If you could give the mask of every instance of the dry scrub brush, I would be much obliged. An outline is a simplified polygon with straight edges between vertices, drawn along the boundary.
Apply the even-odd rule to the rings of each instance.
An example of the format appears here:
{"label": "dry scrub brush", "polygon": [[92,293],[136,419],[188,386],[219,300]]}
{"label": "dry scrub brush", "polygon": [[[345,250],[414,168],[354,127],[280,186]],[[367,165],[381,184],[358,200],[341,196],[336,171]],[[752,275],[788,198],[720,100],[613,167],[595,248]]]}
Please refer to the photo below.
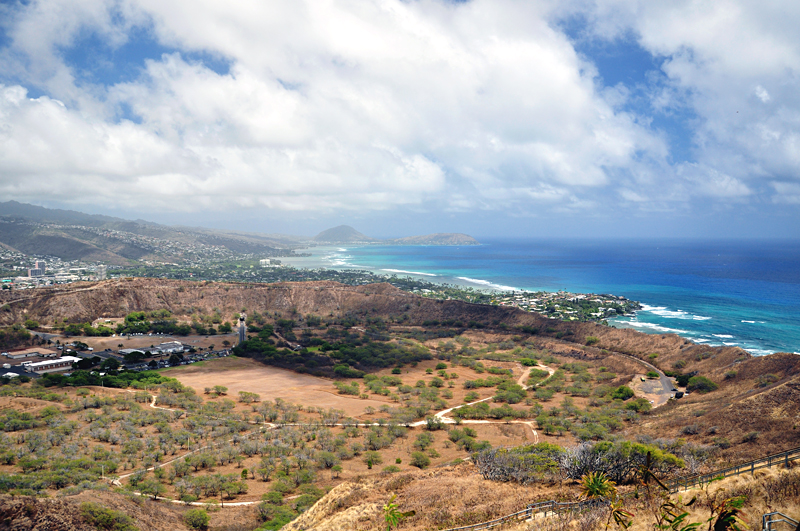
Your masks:
{"label": "dry scrub brush", "polygon": [[[684,511],[689,514],[684,523],[703,522],[701,529],[704,529],[709,518],[716,519],[726,500],[741,498],[743,501],[738,518],[752,530],[760,529],[762,515],[769,512],[779,511],[795,518],[800,517],[800,470],[771,469],[757,471],[752,475],[744,475],[713,482],[709,484],[665,497],[660,495],[657,486],[652,487],[648,496],[645,490],[639,498],[626,500],[627,508],[635,514],[632,520],[631,531],[651,531],[660,515],[663,516],[663,505],[665,501],[675,504],[678,513]],[[688,504],[695,497],[697,502]]]}
{"label": "dry scrub brush", "polygon": [[395,493],[399,511],[416,513],[402,521],[398,529],[413,531],[447,528],[483,522],[524,509],[530,502],[537,499],[576,498],[576,492],[562,491],[560,486],[548,489],[541,486],[521,486],[509,483],[487,482],[477,475],[470,464],[395,475],[390,477],[363,479],[339,485],[313,507],[285,527],[288,531],[312,528],[318,531],[344,529],[374,531],[386,529],[381,508]]}

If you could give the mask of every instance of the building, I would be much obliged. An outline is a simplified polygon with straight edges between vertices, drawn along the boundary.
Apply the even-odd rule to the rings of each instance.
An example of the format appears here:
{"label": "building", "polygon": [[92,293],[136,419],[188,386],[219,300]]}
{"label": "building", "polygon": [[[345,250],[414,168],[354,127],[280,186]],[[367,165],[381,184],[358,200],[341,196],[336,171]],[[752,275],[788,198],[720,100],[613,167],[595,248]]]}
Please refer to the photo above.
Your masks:
{"label": "building", "polygon": [[28,269],[28,276],[31,277],[40,277],[44,276],[44,269],[34,268],[30,268],[32,269]]}
{"label": "building", "polygon": [[131,354],[137,352],[145,355],[145,351],[149,351],[152,349],[135,349],[129,348],[127,349],[121,349],[119,350],[119,354],[123,356]]}
{"label": "building", "polygon": [[184,345],[181,343],[176,341],[160,343],[155,349],[150,350],[157,350],[164,354],[180,353],[184,352]]}
{"label": "building", "polygon": [[72,370],[73,363],[80,361],[81,358],[70,356],[64,356],[56,359],[37,362],[25,362],[21,365],[28,371],[37,374],[41,374],[53,372],[68,371]]}
{"label": "building", "polygon": [[35,263],[35,267],[36,269],[40,269],[43,273],[46,271],[46,262],[42,261],[36,261]]}
{"label": "building", "polygon": [[271,262],[270,259],[260,259],[260,266],[263,267],[267,267],[271,266]]}
{"label": "building", "polygon": [[105,265],[101,265],[96,267],[96,276],[97,280],[105,280],[107,277],[107,268]]}
{"label": "building", "polygon": [[7,353],[3,353],[10,359],[23,359],[33,357],[51,357],[58,354],[55,351],[47,349],[35,348],[37,349],[28,349]]}

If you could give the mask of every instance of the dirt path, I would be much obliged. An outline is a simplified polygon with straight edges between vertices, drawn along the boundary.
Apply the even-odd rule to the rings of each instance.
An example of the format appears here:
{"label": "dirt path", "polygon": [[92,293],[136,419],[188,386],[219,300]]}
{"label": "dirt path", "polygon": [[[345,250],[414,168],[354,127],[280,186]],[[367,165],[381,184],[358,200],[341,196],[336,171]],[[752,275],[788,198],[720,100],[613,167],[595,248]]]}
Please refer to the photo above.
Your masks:
{"label": "dirt path", "polygon": [[[438,412],[433,416],[439,419],[446,424],[456,424],[455,420],[448,416],[453,411],[460,408],[488,401],[493,399],[493,397],[490,397],[449,408]],[[523,371],[517,382],[522,387],[527,390],[531,387],[524,384],[529,377],[530,373],[534,368],[546,370],[549,374],[548,378],[554,374],[555,369],[542,365],[538,365],[535,367],[529,367]],[[531,430],[534,442],[534,444],[539,442],[538,434],[534,427],[533,422],[527,421],[516,420],[509,423],[527,425]],[[465,424],[494,424],[501,423],[504,421],[476,420],[465,420],[460,421]],[[426,425],[426,421],[418,421],[408,425],[413,427]]]}
{"label": "dirt path", "polygon": [[[491,400],[493,396],[480,400],[442,410],[434,414],[434,417],[446,424],[456,424],[455,420],[447,415],[456,409]],[[554,373],[555,369],[542,365],[524,369],[517,383],[527,390],[531,387],[524,384],[534,368],[546,370],[551,377]],[[171,503],[198,506],[216,505],[215,503],[207,502],[187,502],[159,496],[154,499]],[[163,467],[211,447],[207,445],[195,449],[173,459],[158,464],[158,467]],[[303,426],[305,423],[295,423],[277,424],[265,422],[247,421],[251,424],[264,426],[268,430],[276,429],[281,426]],[[531,428],[534,444],[539,442],[538,433],[534,427],[534,421],[513,420],[507,423],[514,424],[522,424]],[[493,420],[476,420],[466,419],[460,422],[464,424],[501,424],[506,422]],[[116,486],[123,487],[120,481],[142,471],[141,470],[111,478],[109,478],[111,483]],[[156,406],[157,396],[152,394],[149,407],[172,412],[182,410]],[[231,507],[255,505],[260,501],[247,501],[245,502],[230,502],[222,505]],[[427,422],[423,420],[408,424],[409,427],[417,427],[424,426]],[[379,426],[379,423],[358,423],[357,426],[362,427]],[[147,472],[154,470],[156,465],[143,470]],[[150,496],[137,492],[132,492],[138,496]],[[342,423],[336,423],[335,426],[342,426]],[[133,393],[135,391],[127,390],[127,392]],[[546,379],[539,384],[548,381]]]}

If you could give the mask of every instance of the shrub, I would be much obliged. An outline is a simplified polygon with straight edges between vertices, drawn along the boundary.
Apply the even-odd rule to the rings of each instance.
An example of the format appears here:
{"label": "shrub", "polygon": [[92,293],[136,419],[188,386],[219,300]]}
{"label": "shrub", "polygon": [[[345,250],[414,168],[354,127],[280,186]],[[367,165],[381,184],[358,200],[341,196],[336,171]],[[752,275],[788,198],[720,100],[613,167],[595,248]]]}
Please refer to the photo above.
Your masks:
{"label": "shrub", "polygon": [[514,481],[523,484],[527,484],[542,480],[546,477],[555,477],[558,471],[558,459],[563,450],[559,446],[546,443],[540,443],[514,448],[492,448],[484,449],[474,456],[476,467],[484,479],[496,481]]}
{"label": "shrub", "polygon": [[586,345],[589,346],[597,344],[599,342],[599,338],[598,338],[594,336],[589,336],[587,337],[586,338]]}
{"label": "shrub", "polygon": [[137,527],[133,525],[133,520],[128,516],[122,512],[107,508],[97,503],[89,502],[85,502],[80,505],[81,514],[86,522],[98,529],[110,531],[138,531]]}
{"label": "shrub", "polygon": [[765,387],[769,385],[778,381],[779,377],[774,374],[766,374],[756,377],[756,387]]}
{"label": "shrub", "polygon": [[684,461],[654,445],[644,444],[627,441],[603,441],[595,443],[584,443],[575,447],[564,449],[558,460],[562,474],[569,479],[579,479],[590,472],[603,472],[608,479],[619,484],[629,481],[636,477],[642,467],[649,462],[652,471],[658,475],[668,474],[677,469],[685,466]]}
{"label": "shrub", "polygon": [[750,432],[744,436],[742,440],[744,443],[748,443],[755,442],[759,437],[759,432],[753,431],[754,432]]}
{"label": "shrub", "polygon": [[681,431],[682,435],[695,435],[699,433],[699,427],[696,425],[688,425],[684,427],[683,427]]}
{"label": "shrub", "polygon": [[367,451],[363,456],[362,461],[367,465],[368,469],[371,469],[373,465],[379,465],[383,463],[382,457],[379,452],[375,451]]}
{"label": "shrub", "polygon": [[536,399],[543,401],[548,401],[553,398],[554,393],[553,389],[539,388],[534,393]]}
{"label": "shrub", "polygon": [[195,529],[199,529],[203,530],[207,529],[210,521],[210,517],[204,509],[197,508],[187,511],[184,515],[184,521],[188,527]]}
{"label": "shrub", "polygon": [[595,378],[599,382],[605,381],[609,381],[615,379],[617,375],[615,373],[607,371],[602,371],[598,372]]}
{"label": "shrub", "polygon": [[416,451],[411,454],[411,460],[410,465],[423,469],[430,465],[430,458],[424,453],[420,451]]}
{"label": "shrub", "polygon": [[634,397],[634,391],[628,387],[623,385],[617,388],[613,391],[611,395],[613,399],[619,399],[624,401]]}
{"label": "shrub", "polygon": [[707,378],[702,376],[694,376],[689,379],[687,386],[687,390],[691,392],[695,392],[706,393],[711,392],[718,389],[718,385],[714,382]]}
{"label": "shrub", "polygon": [[648,400],[644,398],[638,398],[629,401],[625,406],[625,410],[626,409],[643,413],[649,412],[652,408],[652,404]]}
{"label": "shrub", "polygon": [[731,445],[730,441],[726,438],[715,438],[714,440],[714,444],[721,449],[726,449],[730,448]]}
{"label": "shrub", "polygon": [[646,373],[646,377],[650,379],[654,379],[659,378],[659,373],[655,371],[649,371]]}

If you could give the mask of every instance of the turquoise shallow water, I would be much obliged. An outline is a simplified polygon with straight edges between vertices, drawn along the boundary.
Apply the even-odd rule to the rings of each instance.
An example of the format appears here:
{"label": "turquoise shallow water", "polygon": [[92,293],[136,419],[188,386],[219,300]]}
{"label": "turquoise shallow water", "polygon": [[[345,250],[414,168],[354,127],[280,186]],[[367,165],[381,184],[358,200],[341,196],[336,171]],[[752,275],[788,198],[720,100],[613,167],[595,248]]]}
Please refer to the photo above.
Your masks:
{"label": "turquoise shallow water", "polygon": [[382,274],[408,275],[438,283],[456,283],[477,288],[612,293],[640,301],[645,307],[634,316],[617,319],[613,324],[652,333],[677,333],[696,342],[712,345],[737,345],[758,356],[778,351],[800,352],[800,241],[739,241],[709,242],[665,240],[659,241],[493,240],[478,246],[452,247],[422,246],[348,246],[311,248],[312,257],[284,261],[298,267],[323,267],[339,269],[366,269]]}

